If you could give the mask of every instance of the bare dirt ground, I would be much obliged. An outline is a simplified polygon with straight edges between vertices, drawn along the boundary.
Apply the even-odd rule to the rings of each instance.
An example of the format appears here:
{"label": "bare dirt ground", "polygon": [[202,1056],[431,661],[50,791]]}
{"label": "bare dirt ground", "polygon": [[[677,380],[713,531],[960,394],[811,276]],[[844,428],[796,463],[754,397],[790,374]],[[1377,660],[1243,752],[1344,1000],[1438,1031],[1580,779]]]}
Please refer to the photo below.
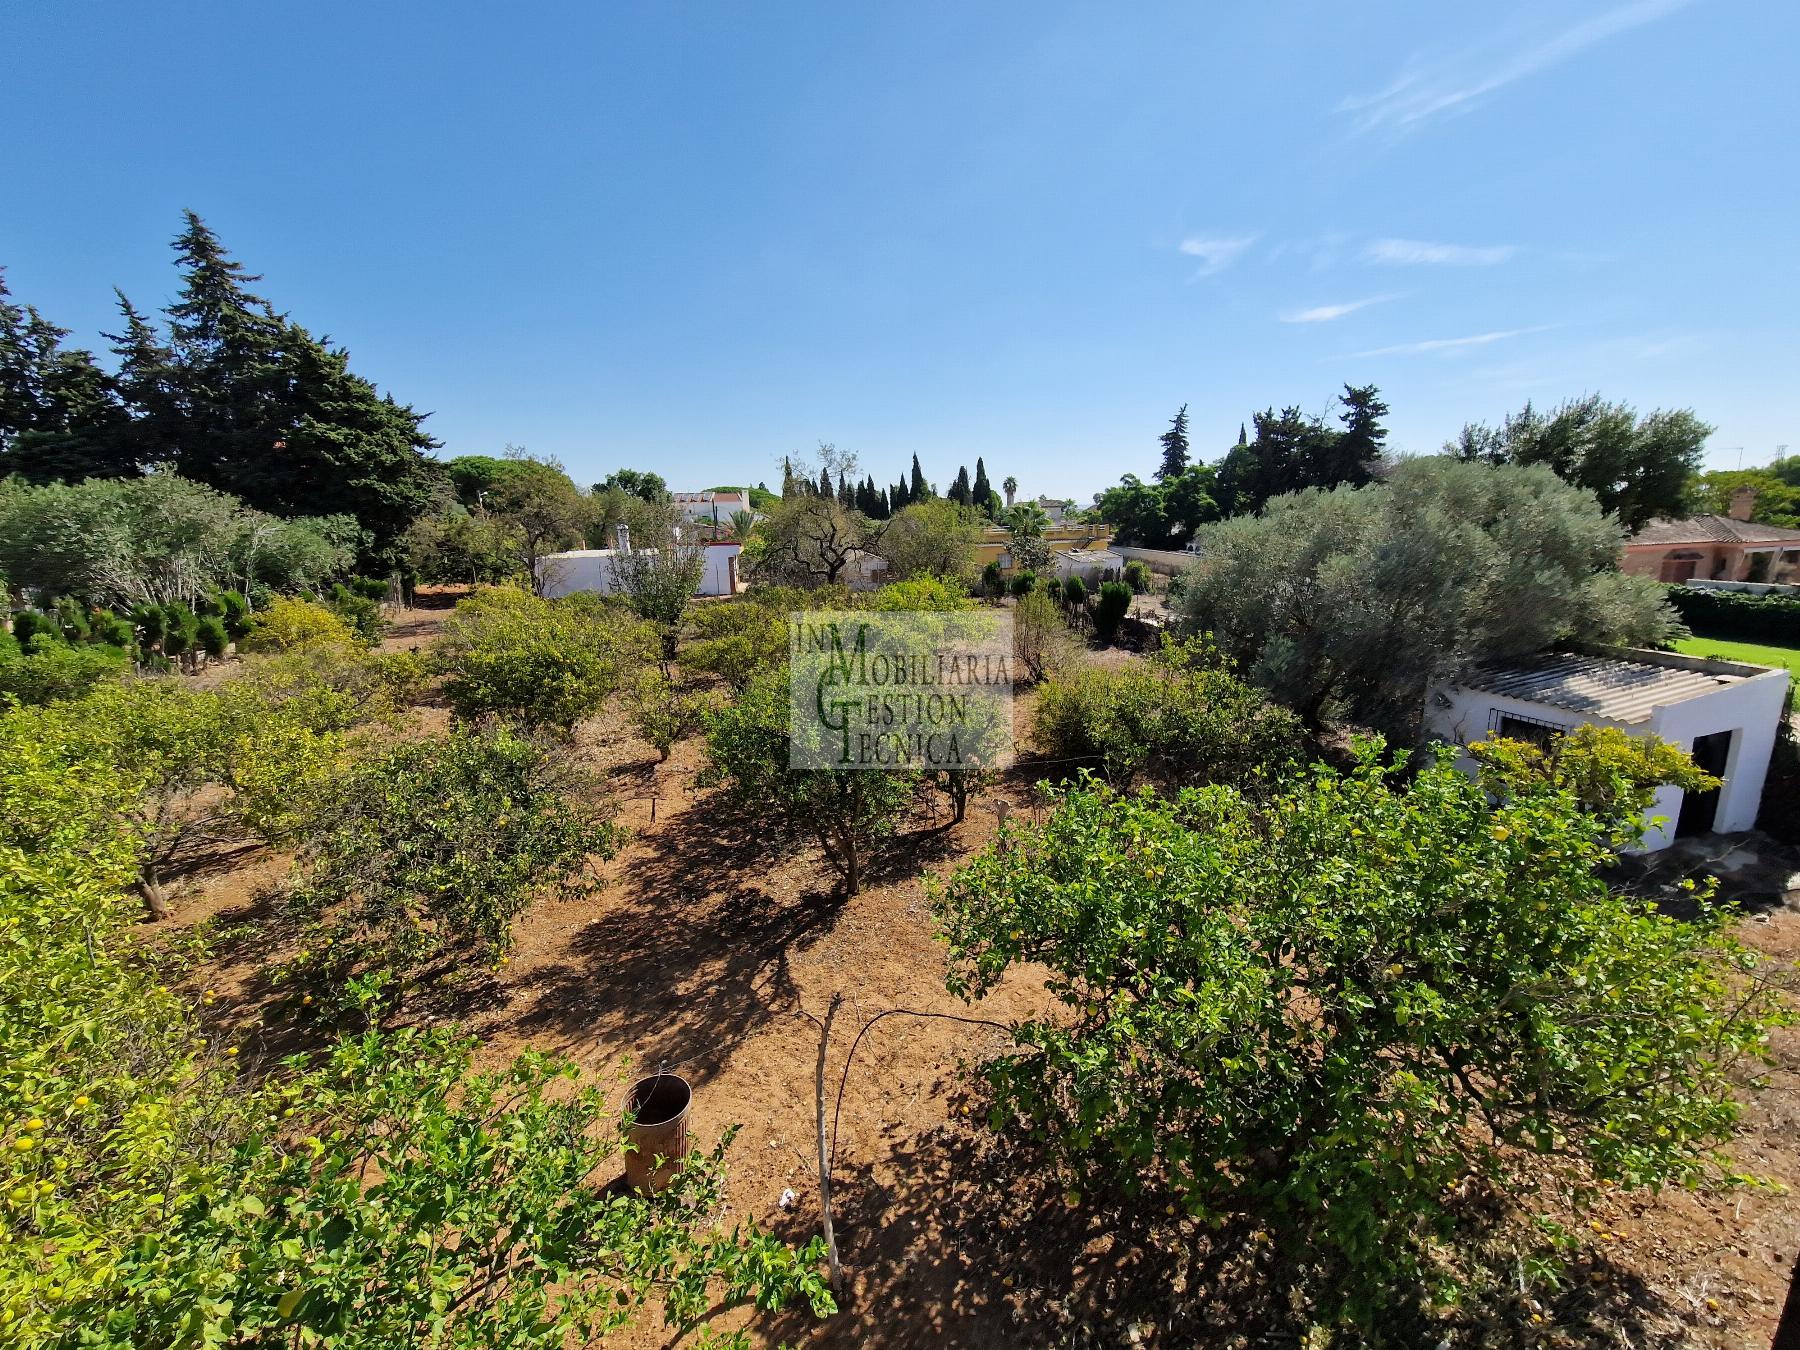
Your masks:
{"label": "bare dirt ground", "polygon": [[[827,1094],[835,1094],[853,1035],[878,1012],[898,1008],[1008,1021],[1048,1006],[1040,983],[1020,976],[973,1008],[947,995],[921,874],[948,870],[991,837],[998,797],[1028,809],[1032,785],[1022,769],[973,806],[963,825],[927,836],[924,816],[856,898],[834,898],[829,871],[812,849],[769,852],[756,820],[730,817],[694,779],[703,751],[690,739],[663,766],[624,729],[604,721],[581,729],[580,751],[606,770],[633,841],[603,868],[609,884],[595,897],[541,903],[520,923],[517,947],[503,969],[473,978],[441,1015],[455,1015],[482,1038],[484,1060],[499,1063],[526,1046],[563,1052],[622,1091],[629,1078],[667,1066],[694,1084],[691,1141],[709,1148],[731,1124],[742,1127],[729,1154],[728,1221],[751,1218],[797,1241],[818,1230],[814,1079],[821,1018],[834,994],[844,995],[827,1062]],[[977,1120],[969,1068],[1007,1043],[1000,1029],[944,1020],[894,1015],[867,1031],[845,1088],[834,1172],[836,1224],[848,1281],[841,1314],[821,1324],[794,1314],[756,1323],[758,1340],[829,1346],[1298,1345],[1297,1335],[1207,1315],[1204,1272],[1176,1259],[1192,1239],[1175,1224],[1128,1232],[1106,1217],[1067,1209],[1056,1184],[998,1147]],[[1622,1198],[1595,1219],[1574,1286],[1478,1333],[1475,1344],[1742,1347],[1769,1343],[1800,1240],[1800,1134],[1800,1031],[1778,1033],[1772,1087],[1752,1097],[1736,1155],[1742,1167],[1779,1183],[1777,1188]],[[272,953],[252,941],[202,974],[217,991],[221,1027],[254,1059],[294,1048],[261,1014],[270,993],[257,974]],[[194,878],[171,924],[252,919],[286,860],[250,851]],[[1800,912],[1782,907],[1744,920],[1744,935],[1757,948],[1788,963],[1800,955]],[[389,648],[427,644],[445,613],[439,606],[396,615]],[[652,1318],[628,1344],[670,1343]]]}

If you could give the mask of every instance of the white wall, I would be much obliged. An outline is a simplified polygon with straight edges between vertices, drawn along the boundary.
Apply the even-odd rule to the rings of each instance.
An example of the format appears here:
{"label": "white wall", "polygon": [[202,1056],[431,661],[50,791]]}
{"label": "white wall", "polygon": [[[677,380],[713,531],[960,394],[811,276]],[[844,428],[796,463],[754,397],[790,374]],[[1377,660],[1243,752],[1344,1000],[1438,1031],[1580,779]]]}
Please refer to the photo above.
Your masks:
{"label": "white wall", "polygon": [[[1721,687],[1717,691],[1665,706],[1652,717],[1649,728],[1668,742],[1689,750],[1698,736],[1727,731],[1734,732],[1713,828],[1721,832],[1744,831],[1754,826],[1787,694],[1788,672],[1773,670]],[[1667,786],[1659,791],[1655,813],[1668,816],[1668,824],[1651,847],[1663,847],[1671,840],[1683,793]]]}
{"label": "white wall", "polygon": [[1146,562],[1153,570],[1172,575],[1178,574],[1196,561],[1199,555],[1180,551],[1146,549],[1114,544],[1109,545],[1110,551],[1127,560],[1140,560]]}
{"label": "white wall", "polygon": [[[557,598],[581,591],[609,594],[616,590],[615,569],[616,550],[582,550],[549,555],[539,561],[543,594],[548,598]],[[732,594],[732,561],[741,553],[741,545],[735,542],[704,545],[706,566],[695,594],[706,595]]]}

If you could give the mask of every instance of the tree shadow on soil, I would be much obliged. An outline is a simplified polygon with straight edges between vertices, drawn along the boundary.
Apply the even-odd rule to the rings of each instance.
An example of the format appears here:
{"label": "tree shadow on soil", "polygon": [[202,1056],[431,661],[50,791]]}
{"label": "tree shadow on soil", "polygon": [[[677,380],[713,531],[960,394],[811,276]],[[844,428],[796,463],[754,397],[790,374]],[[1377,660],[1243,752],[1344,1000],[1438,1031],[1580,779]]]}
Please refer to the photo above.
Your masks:
{"label": "tree shadow on soil", "polygon": [[[833,1176],[834,1219],[847,1285],[840,1312],[820,1327],[803,1313],[785,1312],[767,1326],[772,1338],[836,1345],[939,1346],[1299,1346],[1309,1325],[1293,1268],[1284,1265],[1251,1218],[1229,1220],[1215,1230],[1167,1209],[1167,1200],[1068,1194],[1038,1147],[989,1132],[980,1093],[952,1093],[954,1118],[871,1159],[838,1157]],[[1605,1346],[1678,1343],[1683,1329],[1680,1312],[1598,1248],[1578,1257],[1562,1290],[1520,1286],[1498,1270],[1488,1295],[1454,1311],[1432,1312],[1423,1298],[1382,1313],[1373,1340],[1348,1330],[1342,1343],[1457,1347]],[[786,1238],[798,1241],[817,1231],[817,1195],[807,1195]]]}
{"label": "tree shadow on soil", "polygon": [[770,860],[761,821],[720,812],[702,830],[684,832],[681,849],[650,852],[631,859],[611,885],[626,901],[579,929],[568,943],[573,960],[521,976],[516,986],[534,998],[512,1025],[521,1036],[557,1035],[571,1051],[582,1040],[624,1045],[642,1065],[678,1066],[695,1083],[712,1077],[729,1054],[771,1020],[790,1016],[799,998],[787,961],[829,933],[842,913],[843,899],[830,893],[809,893],[787,900],[764,889]]}

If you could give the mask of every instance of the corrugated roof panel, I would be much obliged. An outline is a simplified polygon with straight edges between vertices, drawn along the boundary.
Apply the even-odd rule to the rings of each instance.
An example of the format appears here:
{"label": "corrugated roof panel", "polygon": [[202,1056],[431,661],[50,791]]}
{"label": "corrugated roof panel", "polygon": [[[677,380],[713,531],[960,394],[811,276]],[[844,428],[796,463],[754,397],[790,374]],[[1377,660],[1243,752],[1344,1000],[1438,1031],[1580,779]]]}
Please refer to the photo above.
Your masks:
{"label": "corrugated roof panel", "polygon": [[1480,669],[1462,682],[1467,688],[1556,707],[1614,721],[1637,724],[1648,720],[1656,708],[1715,691],[1738,677],[1608,657],[1569,653],[1547,653]]}

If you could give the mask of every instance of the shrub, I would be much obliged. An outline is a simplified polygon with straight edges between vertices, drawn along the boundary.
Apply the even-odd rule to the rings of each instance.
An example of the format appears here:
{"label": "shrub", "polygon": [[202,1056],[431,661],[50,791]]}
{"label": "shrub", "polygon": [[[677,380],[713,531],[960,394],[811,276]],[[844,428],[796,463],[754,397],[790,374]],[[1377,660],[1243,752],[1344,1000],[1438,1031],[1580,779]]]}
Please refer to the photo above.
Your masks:
{"label": "shrub", "polygon": [[786,620],[770,606],[745,600],[735,600],[696,606],[691,617],[697,635],[688,643],[681,665],[688,670],[716,675],[737,691],[746,687],[758,672],[786,662],[789,643]]}
{"label": "shrub", "polygon": [[1032,593],[1036,588],[1038,579],[1035,573],[1030,571],[1022,571],[1015,574],[1009,581],[1008,588],[1011,595],[1015,597],[1022,597]]}
{"label": "shrub", "polygon": [[608,604],[597,597],[578,595],[559,600],[544,600],[512,587],[483,588],[456,606],[434,651],[436,668],[448,676],[443,688],[457,717],[468,720],[491,714],[568,733],[576,722],[598,710],[657,651],[655,631],[621,606]]}
{"label": "shrub", "polygon": [[1015,605],[1013,611],[1013,645],[1018,671],[1034,682],[1041,681],[1069,667],[1076,658],[1076,644],[1054,603],[1041,594],[1027,593]]}
{"label": "shrub", "polygon": [[388,578],[357,576],[350,579],[348,586],[359,597],[378,603],[385,602],[390,594],[391,587]]}
{"label": "shrub", "polygon": [[853,607],[881,611],[957,612],[975,608],[963,584],[955,579],[925,575],[916,576],[884,586],[872,593],[852,600]]}
{"label": "shrub", "polygon": [[[201,690],[173,681],[147,679],[97,686],[85,697],[33,710],[29,724],[56,752],[57,761],[69,769],[105,775],[119,786],[123,802],[118,829],[132,840],[138,868],[136,884],[152,918],[167,914],[167,876],[181,860],[246,828],[271,841],[281,839],[323,778],[340,766],[346,748],[341,731],[358,721],[362,709],[344,696],[272,699],[255,685],[232,681],[217,690]],[[86,653],[113,652],[113,648],[74,648]]]}
{"label": "shrub", "polygon": [[1124,582],[1111,581],[1101,584],[1093,611],[1093,622],[1096,634],[1103,643],[1111,643],[1116,636],[1120,625],[1129,610],[1132,594],[1130,587]]}
{"label": "shrub", "polygon": [[1126,788],[1146,774],[1169,786],[1227,783],[1246,788],[1267,783],[1301,756],[1304,734],[1297,717],[1225,670],[1209,664],[1198,643],[1168,644],[1152,661],[1121,668],[1084,668],[1052,680],[1042,689],[1034,712],[1033,739],[1039,751],[1054,761],[1070,761],[1099,769],[1115,787]]}
{"label": "shrub", "polygon": [[318,602],[290,597],[276,598],[251,620],[248,634],[242,644],[244,651],[262,653],[295,651],[320,646],[348,647],[356,641],[356,634],[344,618]]}
{"label": "shrub", "polygon": [[179,602],[170,602],[162,605],[163,621],[163,631],[161,646],[163,654],[170,657],[190,657],[195,648],[198,636],[198,618],[188,606]]}
{"label": "shrub", "polygon": [[196,629],[196,646],[210,658],[218,659],[225,655],[230,641],[223,622],[219,617],[209,615],[198,618]]}
{"label": "shrub", "polygon": [[142,604],[132,607],[129,620],[142,645],[145,654],[158,650],[167,629],[167,617],[160,605]]}
{"label": "shrub", "polygon": [[857,769],[802,769],[791,767],[789,692],[785,669],[760,673],[738,699],[704,715],[709,764],[700,781],[722,786],[726,801],[757,814],[777,838],[815,838],[850,896],[859,891],[868,855],[877,841],[891,834],[916,782],[915,774]]}
{"label": "shrub", "polygon": [[1060,604],[1064,599],[1063,582],[1057,576],[1051,576],[1044,581],[1043,590],[1046,596],[1053,601]]}
{"label": "shrub", "polygon": [[1492,795],[1499,799],[1537,790],[1546,784],[1571,794],[1583,810],[1603,818],[1627,821],[1635,832],[1640,818],[1652,805],[1658,786],[1676,785],[1686,792],[1702,792],[1718,788],[1719,780],[1699,769],[1687,753],[1653,735],[1633,736],[1620,729],[1584,725],[1553,738],[1548,747],[1497,737],[1467,747],[1480,766],[1481,780]]}
{"label": "shrub", "polygon": [[127,650],[134,644],[136,636],[135,629],[129,620],[118,616],[109,610],[103,609],[94,612],[90,620],[92,641]]}
{"label": "shrub", "polygon": [[700,727],[706,703],[702,695],[677,688],[670,679],[653,668],[641,673],[632,691],[630,706],[632,721],[641,736],[658,751],[659,762],[667,762],[674,744]]}
{"label": "shrub", "polygon": [[81,698],[103,681],[119,675],[128,661],[123,650],[107,645],[72,646],[40,637],[34,638],[27,652],[0,650],[0,706],[9,697],[29,706]]}
{"label": "shrub", "polygon": [[1759,960],[1730,936],[1731,915],[1703,900],[1697,920],[1679,921],[1610,891],[1597,874],[1625,821],[1587,816],[1567,790],[1544,779],[1498,805],[1442,751],[1397,791],[1377,745],[1362,745],[1353,772],[1314,771],[1264,807],[1225,787],[1189,790],[1173,801],[1082,786],[1061,795],[1045,824],[1019,829],[932,893],[951,952],[950,990],[979,998],[1016,965],[1048,965],[1060,1012],[1013,1028],[1018,1048],[989,1064],[994,1127],[1039,1138],[1080,1206],[1090,1190],[1151,1212],[1173,1204],[1209,1226],[1240,1218],[1274,1240],[1258,1275],[1295,1280],[1312,1320],[1370,1323],[1449,1298],[1480,1259],[1457,1261],[1454,1243],[1488,1216],[1487,1189],[1521,1203],[1585,1205],[1602,1182],[1641,1187],[1717,1176],[1717,1152],[1740,1116],[1735,1068],[1766,1053],[1767,1029],[1788,1019],[1755,973]]}
{"label": "shrub", "polygon": [[1141,559],[1128,560],[1123,570],[1123,579],[1135,594],[1144,594],[1150,591],[1152,584],[1152,575],[1149,566]]}
{"label": "shrub", "polygon": [[1005,594],[1005,583],[1001,567],[997,561],[990,561],[982,568],[981,581],[983,593],[989,597],[997,597]]}
{"label": "shrub", "polygon": [[53,602],[51,616],[60,637],[65,641],[73,643],[86,642],[91,636],[91,627],[86,607],[74,598],[63,595]]}
{"label": "shrub", "polygon": [[372,645],[379,641],[386,627],[378,601],[369,597],[360,589],[355,589],[342,583],[334,583],[325,601],[326,607],[350,627],[359,641]]}
{"label": "shrub", "polygon": [[1072,575],[1063,581],[1061,597],[1064,605],[1072,609],[1079,609],[1086,605],[1087,597],[1087,589],[1085,579],[1078,575]]}
{"label": "shrub", "polygon": [[1800,596],[1729,591],[1670,585],[1665,591],[1680,619],[1701,636],[1785,646],[1800,647]]}
{"label": "shrub", "polygon": [[41,636],[60,643],[63,639],[59,626],[51,616],[35,610],[28,609],[13,614],[13,636],[22,649],[30,650],[33,639]]}
{"label": "shrub", "polygon": [[216,599],[228,634],[232,641],[241,641],[250,631],[250,614],[247,600],[242,593],[234,590],[219,592]]}
{"label": "shrub", "polygon": [[349,772],[322,802],[302,841],[287,907],[307,924],[306,952],[290,967],[289,977],[336,992],[350,979],[394,981],[397,993],[441,962],[491,961],[510,948],[512,922],[533,900],[556,889],[589,894],[599,883],[589,870],[588,855],[611,857],[619,838],[588,797],[572,795],[573,782],[538,745],[502,727],[402,743]]}

